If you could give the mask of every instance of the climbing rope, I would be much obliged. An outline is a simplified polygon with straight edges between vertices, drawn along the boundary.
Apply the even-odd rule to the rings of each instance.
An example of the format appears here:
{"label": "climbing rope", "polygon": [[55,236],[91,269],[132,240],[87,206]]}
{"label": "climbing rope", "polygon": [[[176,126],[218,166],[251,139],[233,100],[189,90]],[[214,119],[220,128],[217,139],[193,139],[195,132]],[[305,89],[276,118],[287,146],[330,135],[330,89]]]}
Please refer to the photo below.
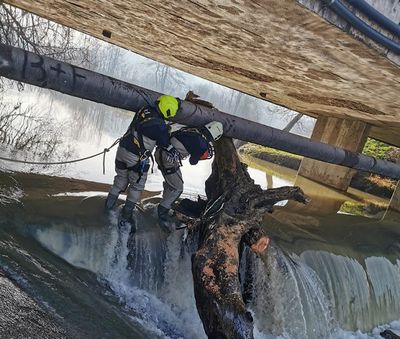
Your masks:
{"label": "climbing rope", "polygon": [[82,161],[90,159],[98,156],[102,154],[103,154],[103,174],[105,174],[105,157],[106,153],[110,151],[110,149],[114,147],[120,140],[120,138],[116,139],[111,146],[107,148],[104,148],[104,150],[93,155],[92,155],[82,158],[71,160],[62,161],[56,162],[43,162],[27,161],[2,157],[0,155],[0,160],[2,160],[19,163],[38,165],[57,165],[68,164]]}

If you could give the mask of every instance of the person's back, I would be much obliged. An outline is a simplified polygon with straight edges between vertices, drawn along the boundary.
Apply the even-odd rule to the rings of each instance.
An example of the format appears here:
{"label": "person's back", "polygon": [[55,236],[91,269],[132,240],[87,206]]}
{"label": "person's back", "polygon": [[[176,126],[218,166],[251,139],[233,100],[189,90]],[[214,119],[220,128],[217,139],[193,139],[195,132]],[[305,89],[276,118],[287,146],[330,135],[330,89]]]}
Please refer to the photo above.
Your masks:
{"label": "person's back", "polygon": [[169,127],[163,118],[159,113],[156,106],[148,105],[140,110],[135,116],[130,125],[127,131],[120,141],[120,146],[133,153],[136,153],[140,151],[138,148],[142,147],[143,152],[145,149],[151,153],[156,145],[160,147],[168,147],[170,143],[169,138]]}
{"label": "person's back", "polygon": [[204,135],[199,132],[195,129],[187,129],[177,133],[171,137],[170,142],[180,154],[184,158],[190,156],[189,161],[191,165],[196,165],[202,156],[210,147],[209,142]]}

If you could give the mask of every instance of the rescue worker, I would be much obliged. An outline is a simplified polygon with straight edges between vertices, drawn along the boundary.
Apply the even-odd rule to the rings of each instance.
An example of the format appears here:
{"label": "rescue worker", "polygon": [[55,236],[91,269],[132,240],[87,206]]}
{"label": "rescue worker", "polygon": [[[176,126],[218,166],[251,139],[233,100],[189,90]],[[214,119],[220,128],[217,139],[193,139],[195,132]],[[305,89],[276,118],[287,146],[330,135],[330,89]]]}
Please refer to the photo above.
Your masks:
{"label": "rescue worker", "polygon": [[[171,134],[170,142],[179,153],[181,160],[189,157],[189,163],[194,166],[201,160],[210,159],[213,155],[213,151],[212,142],[217,140],[223,135],[223,126],[221,122],[213,121],[200,128],[196,128],[184,127]],[[171,157],[169,153],[163,148],[157,147],[155,154],[155,159],[164,177],[162,199],[158,207],[158,216],[161,223],[165,224],[172,221],[169,212],[173,204],[179,197],[183,191],[183,180],[180,168],[182,164],[180,161],[176,162]]]}
{"label": "rescue worker", "polygon": [[106,199],[105,206],[107,210],[112,209],[116,204],[119,194],[124,192],[128,187],[127,198],[122,210],[121,217],[121,221],[126,221],[131,219],[133,210],[140,197],[141,193],[144,189],[150,164],[151,153],[156,145],[166,153],[170,159],[179,159],[179,154],[170,143],[169,126],[166,121],[176,115],[180,107],[180,100],[172,96],[166,95],[161,95],[153,105],[147,105],[138,111],[131,123],[127,131],[121,139],[118,148],[115,161],[115,167],[116,175],[114,179],[113,185]]}

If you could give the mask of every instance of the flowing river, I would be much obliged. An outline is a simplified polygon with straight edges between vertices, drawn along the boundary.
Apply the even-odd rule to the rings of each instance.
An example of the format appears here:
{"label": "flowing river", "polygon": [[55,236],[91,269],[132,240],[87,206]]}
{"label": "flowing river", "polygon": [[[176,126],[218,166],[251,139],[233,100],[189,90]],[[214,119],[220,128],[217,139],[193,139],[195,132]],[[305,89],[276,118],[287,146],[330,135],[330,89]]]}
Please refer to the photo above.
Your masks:
{"label": "flowing river", "polygon": [[[145,200],[144,208],[136,211],[137,233],[130,237],[130,227],[117,227],[117,211],[103,214],[104,198],[107,192],[89,192],[71,193],[68,186],[60,193],[37,193],[33,174],[29,188],[20,183],[17,176],[3,172],[0,177],[0,293],[7,282],[26,295],[50,315],[64,329],[63,336],[70,338],[206,338],[195,306],[190,261],[193,245],[186,242],[184,229],[166,235],[157,225],[155,208],[158,197]],[[290,175],[282,176],[272,175],[270,171],[285,172],[281,169],[264,170],[266,165],[258,163],[249,169],[251,176],[264,188],[303,183],[305,191],[313,197],[311,205],[306,207],[284,202],[277,206],[274,213],[265,217],[264,227],[273,240],[266,254],[258,258],[247,252],[242,257],[244,267],[252,267],[251,287],[247,286],[248,305],[255,318],[255,338],[381,338],[379,333],[387,328],[400,334],[400,216],[394,212],[386,212],[386,218],[375,218],[339,212],[344,201],[359,201],[363,193],[352,192],[344,194]],[[94,153],[109,145],[123,133],[131,118],[123,112],[108,113],[104,107],[79,113],[79,101],[72,101],[67,108],[55,99],[50,107],[58,112],[60,121],[73,117],[70,138],[75,141],[73,155],[79,157]],[[114,152],[109,153],[106,164],[106,175],[102,176],[102,158],[96,158],[84,163],[62,168],[60,175],[108,183],[112,182]],[[204,181],[210,173],[210,162],[204,162],[199,166],[184,165],[185,193],[192,198],[204,193]],[[149,175],[147,190],[160,192],[162,179],[160,172]],[[32,167],[1,164],[3,168],[28,171]],[[83,120],[84,114],[89,112],[90,123]],[[45,168],[48,173],[55,174],[53,169]],[[77,126],[83,126],[78,134]]]}

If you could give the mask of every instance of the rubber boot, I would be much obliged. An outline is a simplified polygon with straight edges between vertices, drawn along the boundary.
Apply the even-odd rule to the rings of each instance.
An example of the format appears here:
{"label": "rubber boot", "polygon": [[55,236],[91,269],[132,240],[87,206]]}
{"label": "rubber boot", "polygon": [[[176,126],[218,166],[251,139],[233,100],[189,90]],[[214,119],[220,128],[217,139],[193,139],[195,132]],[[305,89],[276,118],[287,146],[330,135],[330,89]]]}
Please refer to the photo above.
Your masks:
{"label": "rubber boot", "polygon": [[163,221],[168,221],[170,220],[168,212],[169,212],[169,209],[159,204],[157,208],[158,216],[159,219]]}
{"label": "rubber boot", "polygon": [[171,230],[170,226],[174,221],[174,220],[169,214],[169,209],[161,205],[158,205],[157,209],[159,221],[159,224],[163,227],[168,231],[170,232]]}
{"label": "rubber boot", "polygon": [[106,199],[105,204],[105,210],[110,210],[115,207],[115,205],[118,199],[118,196],[113,194],[109,193]]}
{"label": "rubber boot", "polygon": [[124,222],[130,222],[134,219],[132,219],[132,215],[135,205],[135,203],[131,201],[127,200],[126,201],[121,212],[121,221]]}

